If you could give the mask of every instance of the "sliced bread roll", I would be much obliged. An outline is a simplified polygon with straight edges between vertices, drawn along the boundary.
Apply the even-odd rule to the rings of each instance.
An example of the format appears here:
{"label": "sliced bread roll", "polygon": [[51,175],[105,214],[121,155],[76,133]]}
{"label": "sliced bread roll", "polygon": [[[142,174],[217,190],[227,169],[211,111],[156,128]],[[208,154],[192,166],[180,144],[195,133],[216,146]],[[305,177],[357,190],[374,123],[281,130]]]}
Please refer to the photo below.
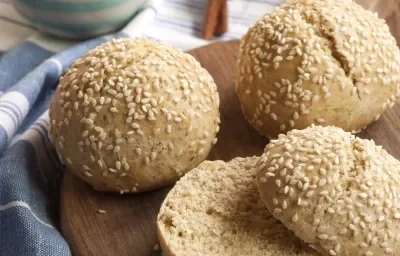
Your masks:
{"label": "sliced bread roll", "polygon": [[161,206],[157,221],[160,244],[165,256],[212,256],[270,256],[274,255],[294,256],[319,255],[296,237],[269,213],[261,200],[254,181],[256,174],[255,164],[258,160],[257,156],[249,158],[236,158],[227,163],[220,161],[206,161],[183,177],[170,192]]}

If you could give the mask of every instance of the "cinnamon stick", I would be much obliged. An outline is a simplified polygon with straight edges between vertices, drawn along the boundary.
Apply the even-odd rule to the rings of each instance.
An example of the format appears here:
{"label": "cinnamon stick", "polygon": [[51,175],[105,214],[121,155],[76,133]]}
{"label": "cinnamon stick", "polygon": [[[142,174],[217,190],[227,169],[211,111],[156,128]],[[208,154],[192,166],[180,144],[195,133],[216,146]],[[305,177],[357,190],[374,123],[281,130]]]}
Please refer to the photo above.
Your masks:
{"label": "cinnamon stick", "polygon": [[215,29],[215,35],[220,35],[228,31],[228,7],[227,0],[219,0],[222,1],[221,6],[219,12],[218,18],[217,25]]}
{"label": "cinnamon stick", "polygon": [[214,34],[216,26],[218,22],[219,11],[221,6],[222,1],[220,0],[209,0],[206,12],[204,18],[204,24],[202,36],[204,39],[208,40],[212,38]]}

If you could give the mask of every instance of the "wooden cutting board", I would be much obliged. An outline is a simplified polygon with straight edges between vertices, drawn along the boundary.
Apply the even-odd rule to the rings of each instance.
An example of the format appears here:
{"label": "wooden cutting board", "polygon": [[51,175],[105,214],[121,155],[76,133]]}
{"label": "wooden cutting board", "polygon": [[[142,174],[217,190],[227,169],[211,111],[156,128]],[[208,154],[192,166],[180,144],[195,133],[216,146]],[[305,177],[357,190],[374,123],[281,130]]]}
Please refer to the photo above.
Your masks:
{"label": "wooden cutting board", "polygon": [[[134,195],[122,195],[97,192],[66,172],[62,185],[61,208],[61,218],[62,232],[70,245],[74,255],[114,256],[143,256],[160,255],[160,252],[155,252],[153,248],[158,243],[156,235],[156,218],[160,205],[171,186],[154,192]],[[218,142],[209,155],[208,159],[213,160],[217,159],[229,160],[237,156],[243,157],[261,154],[264,147],[268,141],[257,133],[243,118],[234,90],[232,81],[238,43],[234,41],[209,45],[189,52],[210,72],[218,86],[221,102],[220,108],[221,114],[221,127],[218,137]],[[373,124],[358,136],[364,138],[371,138],[381,145],[397,158],[400,159],[400,113],[400,103],[386,112],[379,121]],[[103,214],[97,213],[98,209],[103,209],[107,212]]]}

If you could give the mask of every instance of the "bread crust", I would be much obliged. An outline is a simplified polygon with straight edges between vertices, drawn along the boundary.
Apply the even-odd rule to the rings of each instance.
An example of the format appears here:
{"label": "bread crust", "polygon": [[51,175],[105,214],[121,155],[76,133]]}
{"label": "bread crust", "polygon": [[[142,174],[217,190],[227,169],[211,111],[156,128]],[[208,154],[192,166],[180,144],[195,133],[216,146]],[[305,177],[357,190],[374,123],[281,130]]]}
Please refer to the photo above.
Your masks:
{"label": "bread crust", "polygon": [[235,74],[235,88],[246,119],[262,134],[270,138],[276,138],[280,133],[284,133],[292,129],[303,129],[314,123],[325,126],[332,125],[342,128],[347,131],[358,132],[379,117],[383,111],[394,104],[399,91],[400,54],[396,42],[385,22],[355,3],[347,0],[304,0],[302,1],[289,1],[270,14],[267,14],[248,30],[247,34],[241,40]]}
{"label": "bread crust", "polygon": [[331,127],[314,126],[303,130],[293,130],[273,141],[267,146],[257,165],[259,172],[257,176],[257,187],[264,202],[271,213],[300,238],[324,255],[352,256],[357,255],[397,255],[400,250],[400,215],[397,203],[400,192],[398,188],[400,184],[400,162],[394,158],[383,149],[372,141],[361,139],[339,128]]}
{"label": "bread crust", "polygon": [[132,193],[153,190],[171,183],[203,161],[216,141],[216,135],[219,128],[219,97],[216,85],[210,75],[192,56],[172,47],[148,39],[141,38],[113,40],[96,47],[74,63],[61,79],[50,106],[50,128],[49,133],[62,160],[71,172],[98,190],[125,193]]}

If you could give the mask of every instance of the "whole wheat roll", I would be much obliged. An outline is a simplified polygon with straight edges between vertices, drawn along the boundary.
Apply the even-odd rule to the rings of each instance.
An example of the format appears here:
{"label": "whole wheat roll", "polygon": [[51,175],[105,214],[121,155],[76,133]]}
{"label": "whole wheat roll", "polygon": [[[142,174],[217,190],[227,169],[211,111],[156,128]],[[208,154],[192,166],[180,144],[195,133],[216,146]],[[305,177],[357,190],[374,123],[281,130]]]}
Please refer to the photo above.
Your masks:
{"label": "whole wheat roll", "polygon": [[272,140],[266,148],[257,165],[257,185],[262,198],[272,215],[278,219],[301,239],[324,255],[335,256],[355,256],[400,255],[400,162],[371,140],[361,139],[336,127],[313,126],[303,130],[292,130],[286,135],[280,135],[278,139]]}
{"label": "whole wheat roll", "polygon": [[107,42],[95,48],[73,63],[61,79],[50,106],[50,134],[60,158],[72,173],[99,190],[124,193],[132,193],[151,190],[171,183],[178,179],[181,175],[195,167],[205,159],[212,146],[217,141],[216,136],[219,129],[219,97],[216,85],[208,72],[190,55],[162,43],[143,38],[136,39],[118,39]]}
{"label": "whole wheat roll", "polygon": [[248,30],[247,34],[241,39],[235,75],[236,92],[247,120],[262,134],[271,138],[292,129],[303,129],[311,124],[332,125],[342,128],[347,131],[357,132],[379,118],[383,111],[394,104],[399,90],[400,53],[395,40],[384,20],[378,18],[377,15],[348,0],[302,0],[300,1],[289,1],[273,12],[264,16]]}

